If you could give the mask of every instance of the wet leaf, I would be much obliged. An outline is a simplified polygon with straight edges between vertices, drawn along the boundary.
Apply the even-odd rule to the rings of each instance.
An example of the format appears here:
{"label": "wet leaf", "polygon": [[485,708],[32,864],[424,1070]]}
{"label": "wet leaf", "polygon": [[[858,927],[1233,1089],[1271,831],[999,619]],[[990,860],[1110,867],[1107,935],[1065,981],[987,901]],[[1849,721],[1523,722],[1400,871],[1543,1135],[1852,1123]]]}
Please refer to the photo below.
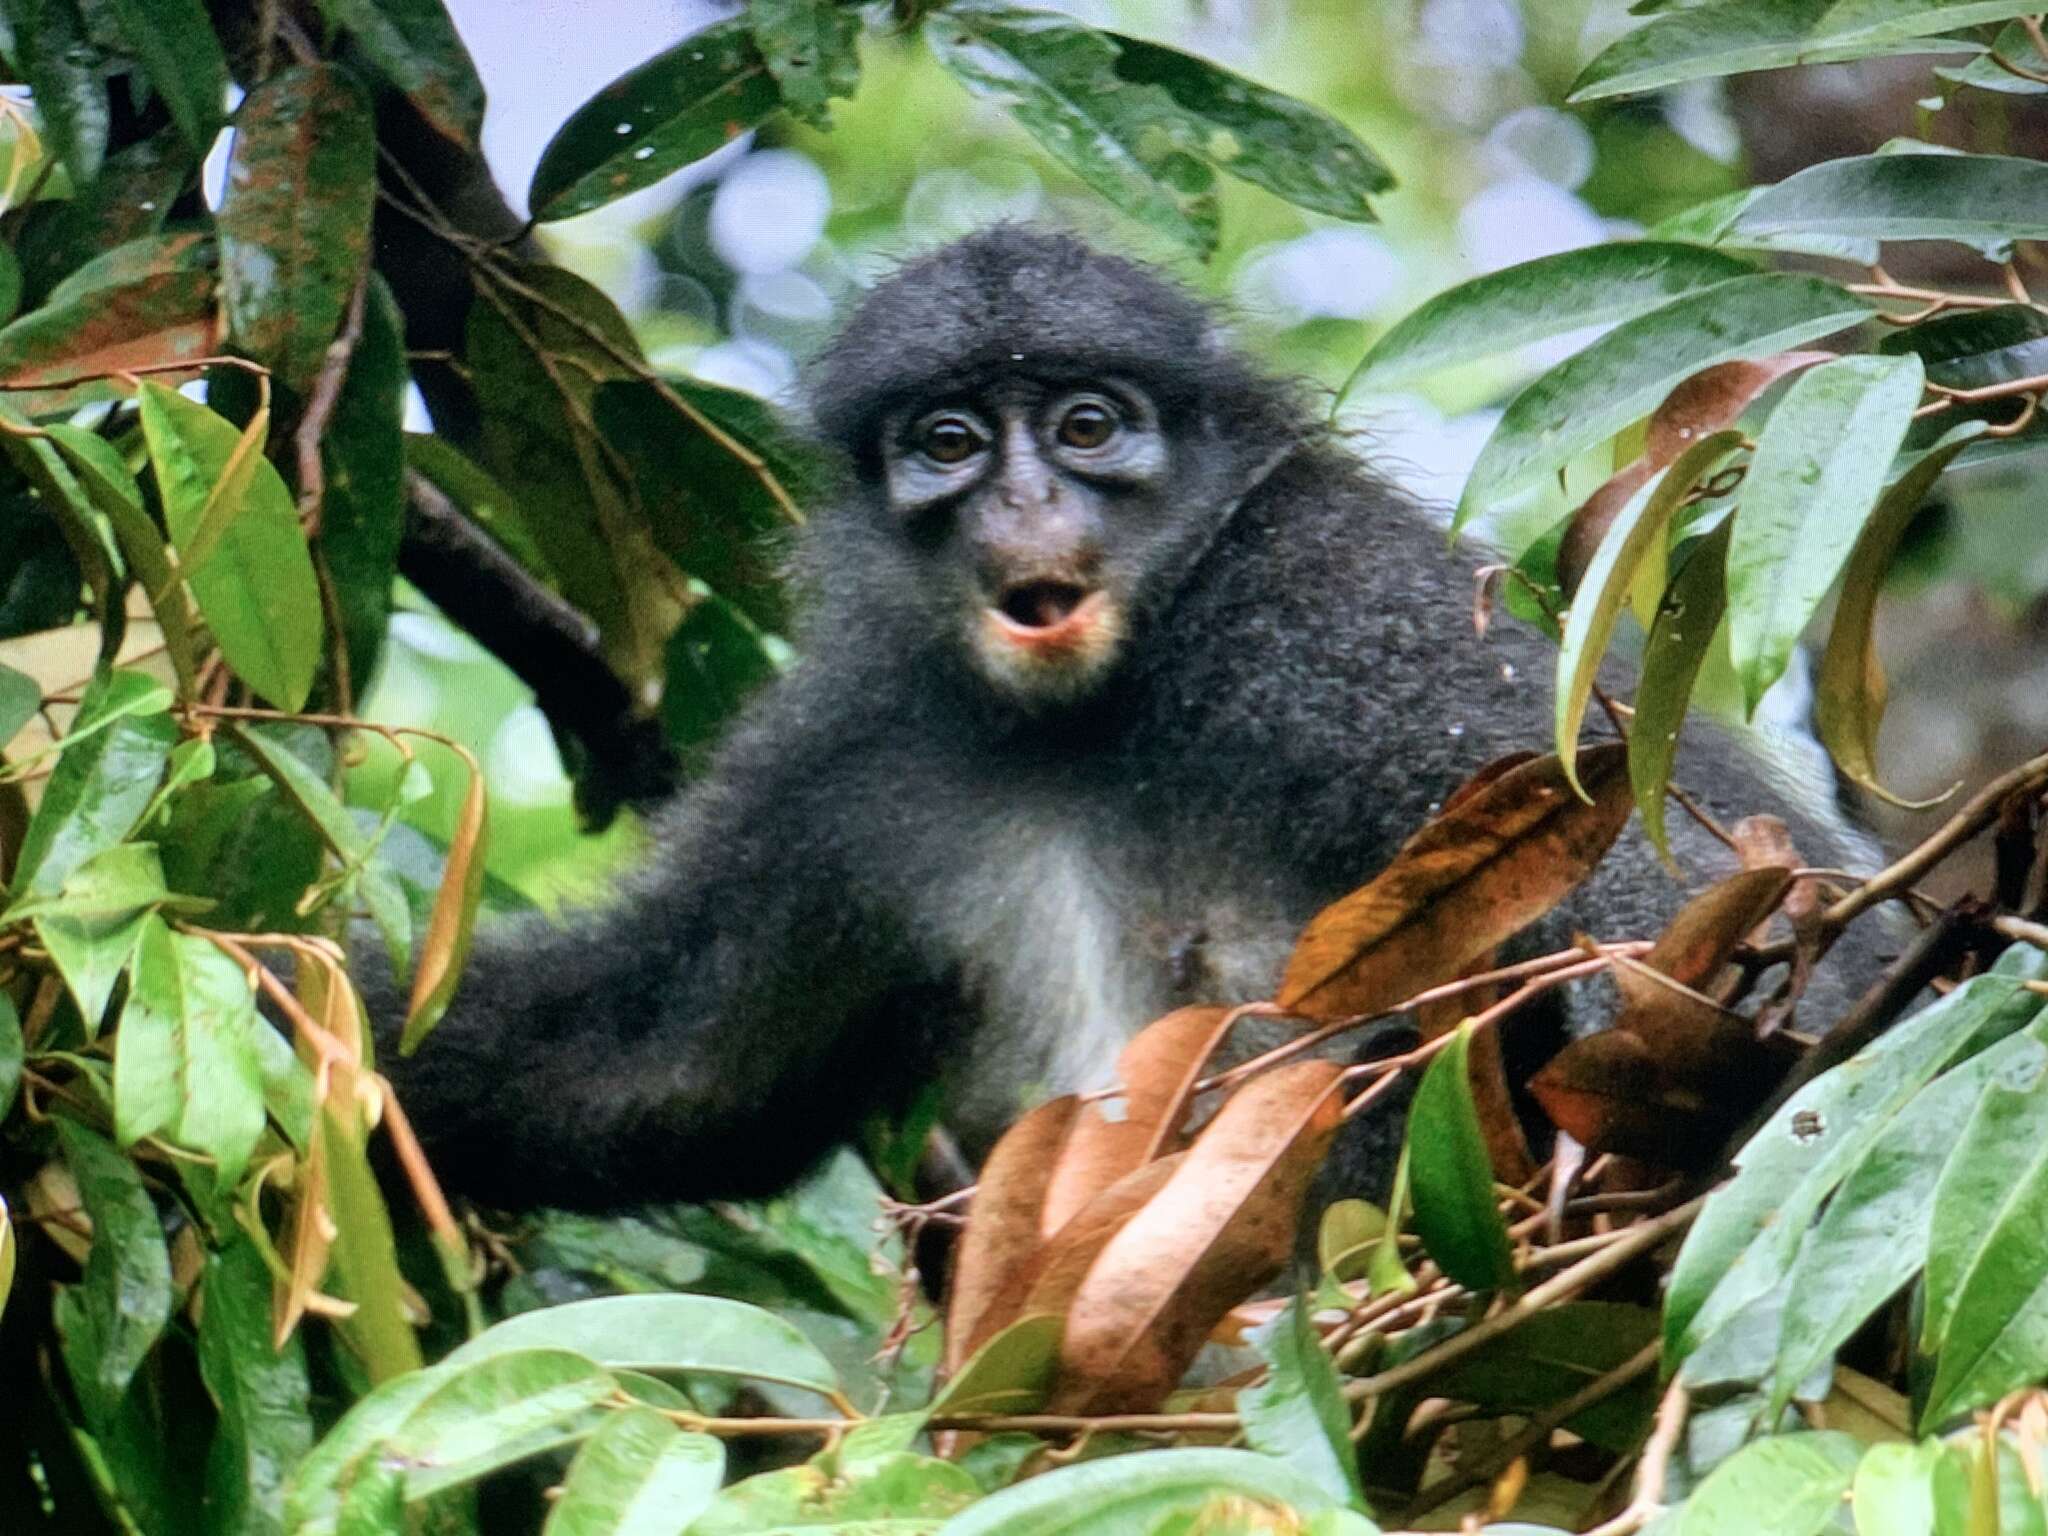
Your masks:
{"label": "wet leaf", "polygon": [[1116,1232],[1088,1272],[1069,1309],[1061,1356],[1061,1386],[1053,1405],[1059,1411],[1097,1413],[1150,1408],[1165,1398],[1225,1313],[1280,1266],[1293,1249],[1294,1227],[1308,1186],[1341,1122],[1340,1066],[1309,1060],[1283,1066],[1251,1079],[1227,1099],[1159,1193]]}
{"label": "wet leaf", "polygon": [[1594,747],[1580,755],[1580,781],[1592,797],[1590,805],[1574,794],[1556,757],[1544,757],[1515,768],[1439,816],[1410,839],[1375,880],[1321,911],[1308,925],[1289,960],[1277,1000],[1284,1009],[1324,1022],[1379,1011],[1455,976],[1471,957],[1494,947],[1555,906],[1588,875],[1624,826],[1631,805],[1619,743]]}
{"label": "wet leaf", "polygon": [[1859,323],[1871,313],[1866,302],[1820,279],[1789,274],[1744,276],[1690,292],[1655,310],[1621,324],[1526,387],[1509,404],[1475,464],[1459,505],[1458,522],[1541,481],[1577,454],[1596,445],[1654,409],[1678,384],[1707,367],[1741,358],[1767,356]]}
{"label": "wet leaf", "polygon": [[652,1408],[635,1408],[611,1415],[577,1453],[543,1528],[543,1536],[673,1536],[709,1505],[719,1489],[725,1463],[724,1445],[708,1435],[682,1432]]}
{"label": "wet leaf", "polygon": [[1879,260],[1879,242],[1867,238],[1807,233],[1799,229],[1766,234],[1734,228],[1741,213],[1766,188],[1744,187],[1714,197],[1657,221],[1644,232],[1647,239],[1688,241],[1740,251],[1779,252],[1821,256],[1868,266]]}
{"label": "wet leaf", "polygon": [[223,301],[230,333],[249,355],[270,367],[285,386],[302,396],[308,392],[337,333],[368,258],[370,223],[376,192],[374,124],[369,99],[346,70],[330,65],[299,65],[280,70],[252,89],[237,111],[227,194],[214,219],[221,236]]}
{"label": "wet leaf", "polygon": [[1353,221],[1372,222],[1371,195],[1391,189],[1394,175],[1340,121],[1303,101],[1269,89],[1206,60],[1178,50],[1116,33],[1109,34],[1117,53],[1115,73],[1128,83],[1160,87],[1202,132],[1200,154],[1219,169],[1269,191],[1296,206]]}
{"label": "wet leaf", "polygon": [[1416,1230],[1428,1252],[1448,1277],[1472,1290],[1496,1289],[1513,1283],[1514,1269],[1506,1229],[1495,1203],[1492,1166],[1470,1088],[1468,1058],[1472,1028],[1468,1023],[1429,1064],[1410,1109],[1407,1148]]}
{"label": "wet leaf", "polygon": [[451,837],[441,881],[422,942],[399,1048],[401,1054],[410,1054],[425,1039],[453,999],[472,941],[484,883],[488,793],[482,769],[466,751],[462,753],[469,775],[464,799]]}
{"label": "wet leaf", "polygon": [[1119,77],[1117,42],[1110,36],[1055,13],[1015,8],[990,0],[957,0],[925,21],[924,36],[936,60],[976,96],[1002,106],[1054,158],[1133,217],[1205,256],[1215,248],[1218,230],[1213,171],[1203,156],[1204,134],[1164,88]]}
{"label": "wet leaf", "polygon": [[1586,327],[1621,322],[1654,311],[1680,296],[1754,271],[1749,263],[1692,245],[1649,241],[1622,241],[1542,257],[1469,280],[1430,299],[1386,332],[1371,348],[1343,387],[1345,396],[1359,390],[1388,391],[1446,368],[1505,353]]}
{"label": "wet leaf", "polygon": [[156,1210],[135,1166],[110,1143],[68,1118],[53,1121],[66,1163],[76,1181],[94,1236],[81,1282],[59,1291],[55,1311],[67,1370],[90,1425],[99,1426],[113,1421],[131,1382],[167,1324],[172,1308],[171,1268]]}
{"label": "wet leaf", "polygon": [[203,0],[106,0],[129,47],[133,50],[179,131],[198,153],[207,152],[219,128],[229,76],[227,63]]}
{"label": "wet leaf", "polygon": [[468,149],[478,146],[486,96],[469,54],[441,0],[320,0],[321,8],[331,22],[346,29],[381,75],[409,98],[425,119],[447,138]]}
{"label": "wet leaf", "polygon": [[275,467],[234,425],[205,406],[161,385],[144,383],[141,393],[142,423],[170,534],[181,555],[181,568],[220,648],[237,673],[262,695],[287,711],[304,707],[321,654],[323,627],[318,587],[295,506]]}
{"label": "wet leaf", "polygon": [[1698,675],[1721,623],[1725,605],[1725,559],[1733,528],[1732,519],[1727,519],[1689,546],[1664,594],[1645,640],[1627,749],[1630,780],[1646,836],[1668,864],[1672,862],[1667,830],[1667,794],[1681,730]]}
{"label": "wet leaf", "polygon": [[1842,587],[1826,645],[1815,673],[1813,711],[1816,730],[1837,766],[1853,781],[1890,803],[1911,806],[1877,782],[1877,742],[1888,690],[1874,635],[1876,602],[1902,536],[1946,466],[1984,430],[1980,422],[1959,424],[1916,460],[1883,492],[1844,562]]}
{"label": "wet leaf", "polygon": [[1732,429],[1712,433],[1692,445],[1669,466],[1648,480],[1619,514],[1594,553],[1567,615],[1557,665],[1554,730],[1558,759],[1572,788],[1584,795],[1576,770],[1581,729],[1601,663],[1632,588],[1646,563],[1662,552],[1670,521],[1688,494],[1740,445],[1741,435]]}
{"label": "wet leaf", "polygon": [[532,217],[544,221],[565,218],[595,208],[655,182],[709,154],[763,121],[782,105],[782,92],[743,18],[704,27],[611,83],[563,122],[542,153],[526,198]]}
{"label": "wet leaf", "polygon": [[1874,512],[1887,470],[1902,443],[1921,395],[1924,372],[1917,356],[1889,359],[1865,355],[1842,358],[1800,375],[1772,414],[1760,437],[1744,483],[1727,559],[1730,653],[1751,711],[1782,673],[1803,631],[1840,572],[1861,530]]}

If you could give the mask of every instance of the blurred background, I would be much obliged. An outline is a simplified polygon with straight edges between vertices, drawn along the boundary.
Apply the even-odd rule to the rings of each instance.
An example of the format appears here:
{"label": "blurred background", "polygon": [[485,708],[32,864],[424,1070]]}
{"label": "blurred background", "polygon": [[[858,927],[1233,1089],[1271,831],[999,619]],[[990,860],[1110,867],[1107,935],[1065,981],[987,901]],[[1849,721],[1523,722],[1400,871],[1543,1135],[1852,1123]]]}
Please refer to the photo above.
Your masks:
{"label": "blurred background", "polygon": [[[1811,69],[1680,87],[1656,96],[1568,109],[1560,104],[1579,67],[1625,26],[1626,0],[1081,0],[1054,8],[1206,56],[1340,116],[1400,178],[1372,227],[1323,220],[1236,181],[1223,182],[1223,245],[1206,266],[1190,262],[1047,161],[1005,117],[974,104],[910,41],[869,33],[859,97],[836,105],[831,133],[782,122],[621,203],[540,231],[551,254],[603,287],[637,326],[655,364],[790,404],[801,368],[859,289],[917,250],[1000,220],[1050,221],[1167,265],[1220,303],[1255,354],[1335,395],[1373,336],[1431,294],[1477,273],[1628,233],[1739,185],[1907,133],[1989,149],[2044,128],[2034,97],[1975,92],[1968,124],[1925,103],[1926,61]],[[2048,728],[2048,533],[2035,454],[1974,470],[1923,520],[1881,630],[1894,685],[1884,736],[1886,781],[1907,794],[1932,794],[2039,750]],[[398,723],[430,723],[471,743],[493,785],[492,873],[546,905],[587,894],[634,846],[631,826],[580,837],[551,733],[520,685],[466,638],[417,603],[401,614],[365,712]],[[700,0],[449,0],[490,95],[484,148],[515,209],[549,135],[586,98],[642,59],[727,12]],[[1347,400],[1341,418],[1385,472],[1425,500],[1450,502],[1512,385],[1580,344],[1571,339],[1436,380],[1427,394]],[[437,773],[437,794],[408,812],[432,833],[452,827],[461,774]],[[1770,700],[1771,719],[1798,722],[1808,703],[1796,674]],[[364,803],[380,802],[391,766],[372,761],[354,780]],[[1884,830],[1902,836],[1914,823],[1886,812]],[[1526,508],[1534,530],[1563,507]],[[1491,536],[1512,548],[1519,530],[1496,526]]]}

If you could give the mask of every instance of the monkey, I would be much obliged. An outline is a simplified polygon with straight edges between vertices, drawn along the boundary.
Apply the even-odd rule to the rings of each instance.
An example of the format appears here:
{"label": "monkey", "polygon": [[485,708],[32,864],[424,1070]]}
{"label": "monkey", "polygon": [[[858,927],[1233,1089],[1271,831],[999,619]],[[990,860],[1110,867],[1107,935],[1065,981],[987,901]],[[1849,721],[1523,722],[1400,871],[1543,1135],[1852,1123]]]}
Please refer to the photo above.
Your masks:
{"label": "monkey", "polygon": [[[700,778],[650,820],[651,856],[607,905],[558,927],[535,918],[481,937],[450,1012],[411,1058],[391,1049],[385,1008],[381,1060],[447,1183],[493,1206],[587,1208],[771,1194],[924,1082],[941,1084],[944,1121],[971,1159],[1044,1096],[1110,1085],[1119,1048],[1175,1005],[1270,998],[1294,939],[1315,911],[1370,878],[1474,768],[1549,735],[1549,642],[1516,624],[1474,633],[1467,576],[1435,520],[1379,476],[1294,384],[1248,362],[1211,309],[1155,270],[1055,231],[1002,225],[912,260],[874,287],[809,371],[807,429],[838,462],[840,485],[795,541],[796,663],[748,704]],[[1778,814],[1813,864],[1868,865],[1873,846],[1840,815],[1827,783],[1696,722],[1680,759],[1686,783],[1715,815]],[[1548,937],[1652,930],[1687,894],[1633,828],[1543,930]],[[1672,848],[1694,889],[1734,866],[1706,830],[1674,816]]]}

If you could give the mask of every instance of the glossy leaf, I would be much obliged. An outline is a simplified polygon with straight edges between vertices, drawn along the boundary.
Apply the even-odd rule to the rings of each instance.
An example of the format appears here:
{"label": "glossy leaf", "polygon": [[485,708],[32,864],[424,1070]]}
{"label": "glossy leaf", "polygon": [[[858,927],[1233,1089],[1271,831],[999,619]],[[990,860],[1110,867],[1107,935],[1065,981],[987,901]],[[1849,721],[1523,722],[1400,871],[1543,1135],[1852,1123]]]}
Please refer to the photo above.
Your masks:
{"label": "glossy leaf", "polygon": [[1269,1323],[1253,1333],[1250,1340],[1267,1363],[1267,1379],[1239,1391],[1236,1404],[1250,1447],[1287,1462],[1319,1484],[1331,1498],[1354,1507],[1363,1507],[1364,1495],[1358,1472],[1358,1453],[1350,1438],[1351,1417],[1334,1364],[1311,1323],[1303,1302],[1297,1298]]}
{"label": "glossy leaf", "polygon": [[1725,611],[1725,561],[1733,523],[1725,518],[1711,533],[1693,543],[1666,589],[1644,644],[1628,744],[1629,773],[1644,832],[1661,856],[1669,861],[1666,794],[1680,734],[1694,685]]}
{"label": "glossy leaf", "polygon": [[1554,724],[1556,752],[1568,780],[1581,795],[1576,768],[1583,718],[1612,634],[1646,562],[1662,550],[1669,523],[1686,496],[1741,443],[1741,433],[1727,429],[1703,436],[1639,491],[1621,511],[1596,550],[1572,600],[1558,656]]}
{"label": "glossy leaf", "polygon": [[231,335],[249,355],[271,367],[283,384],[302,395],[309,390],[337,333],[368,258],[370,219],[376,195],[374,122],[369,101],[348,71],[329,65],[299,65],[280,70],[252,89],[237,111],[226,197],[214,219],[221,238],[223,303]]}
{"label": "glossy leaf", "polygon": [[1682,295],[1751,273],[1750,263],[1693,245],[1651,241],[1623,241],[1546,256],[1474,278],[1428,300],[1381,336],[1350,376],[1343,392],[1390,390],[1449,367],[1504,353],[1580,329],[1632,319],[1657,309]]}
{"label": "glossy leaf", "polygon": [[1050,155],[1129,214],[1204,256],[1215,247],[1218,229],[1213,170],[1203,156],[1203,134],[1164,88],[1119,77],[1117,44],[1111,37],[1056,13],[1016,8],[990,0],[958,0],[925,21],[924,36],[935,58],[976,96],[1002,106]]}
{"label": "glossy leaf", "polygon": [[1737,217],[1767,188],[1747,187],[1721,194],[1655,222],[1645,232],[1645,239],[1660,241],[1689,241],[1732,249],[1816,255],[1868,266],[1879,259],[1879,241],[1863,237],[1811,233],[1801,229],[1767,232],[1736,229]]}
{"label": "glossy leaf", "polygon": [[407,96],[430,124],[452,141],[469,149],[478,145],[486,96],[470,56],[442,0],[320,0],[321,8],[331,22],[346,29],[379,73]]}
{"label": "glossy leaf", "polygon": [[210,148],[219,126],[229,77],[227,62],[203,0],[107,0],[129,47],[133,50],[178,129],[194,149],[203,154]]}
{"label": "glossy leaf", "polygon": [[1512,1283],[1514,1270],[1508,1236],[1494,1198],[1492,1167],[1468,1080],[1471,1026],[1467,1023],[1431,1062],[1418,1087],[1410,1110],[1407,1146],[1415,1229],[1430,1256],[1455,1282],[1474,1290],[1496,1289]]}
{"label": "glossy leaf", "polygon": [[385,1439],[381,1454],[405,1467],[408,1498],[460,1483],[587,1433],[605,1418],[597,1407],[619,1390],[611,1375],[580,1355],[561,1350],[533,1348],[445,1362],[434,1385]]}
{"label": "glossy leaf", "polygon": [[1823,1432],[1772,1436],[1744,1447],[1708,1475],[1684,1506],[1676,1523],[1674,1536],[1815,1536],[1834,1530],[1863,1448],[1847,1434]]}
{"label": "glossy leaf", "polygon": [[450,1354],[448,1364],[464,1365],[510,1350],[570,1350],[610,1367],[729,1375],[782,1383],[825,1394],[838,1391],[837,1377],[830,1363],[787,1321],[752,1305],[719,1297],[691,1295],[602,1296],[509,1317]]}
{"label": "glossy leaf", "polygon": [[1947,465],[1983,431],[1983,423],[1969,422],[1958,425],[1911,464],[1884,492],[1844,563],[1842,587],[1827,642],[1815,674],[1813,715],[1817,733],[1841,771],[1868,791],[1895,804],[1904,804],[1877,781],[1877,741],[1888,689],[1875,641],[1875,609],[1884,578],[1906,529]]}
{"label": "glossy leaf", "polygon": [[1262,188],[1299,207],[1359,223],[1375,219],[1369,198],[1394,186],[1393,174],[1340,121],[1308,103],[1267,88],[1192,54],[1113,32],[1117,77],[1134,84],[1161,88],[1201,131],[1200,154],[1219,169]]}
{"label": "glossy leaf", "polygon": [[84,1209],[92,1224],[93,1240],[82,1280],[58,1293],[56,1313],[66,1367],[90,1425],[111,1422],[129,1386],[170,1319],[172,1304],[171,1268],[156,1209],[136,1167],[106,1140],[65,1117],[54,1121],[66,1164],[77,1182]]}
{"label": "glossy leaf", "polygon": [[1877,154],[1827,161],[1794,174],[1757,196],[1736,220],[1735,229],[1769,234],[1794,226],[1809,231],[1894,241],[1947,240],[1977,245],[2048,236],[2048,164],[2022,157],[1930,153]]}
{"label": "glossy leaf", "polygon": [[1905,436],[1922,393],[1923,369],[1917,357],[1885,358],[1866,356],[1845,357],[1805,372],[1795,380],[1766,424],[1744,481],[1727,558],[1727,594],[1731,655],[1751,712],[1780,674],[1877,505],[1885,475]]}
{"label": "glossy leaf", "polygon": [[[1321,1486],[1281,1461],[1249,1451],[1205,1448],[1166,1450],[1114,1457],[1058,1468],[983,1499],[944,1525],[945,1536],[1138,1536],[1172,1511],[1197,1507],[1212,1493],[1231,1493],[1308,1515],[1341,1508]],[[1378,1530],[1361,1516],[1354,1527],[1369,1536]]]}
{"label": "glossy leaf", "polygon": [[144,844],[119,844],[90,858],[75,871],[53,897],[31,897],[9,914],[16,917],[33,914],[36,932],[73,996],[89,1035],[96,1033],[115,987],[141,937],[143,919],[150,909],[168,897],[155,847]]}
{"label": "glossy leaf", "polygon": [[238,1182],[265,1123],[262,1072],[255,1033],[269,1027],[257,1016],[251,984],[241,966],[208,940],[172,932],[158,917],[145,921],[116,1045],[114,1088],[117,1137],[124,1147],[147,1135],[161,1134],[177,1145],[213,1158],[220,1185],[232,1189]]}
{"label": "glossy leaf", "polygon": [[687,1527],[717,1494],[725,1463],[724,1446],[708,1435],[684,1433],[651,1408],[634,1408],[610,1416],[577,1454],[543,1529],[543,1536],[668,1536]]}
{"label": "glossy leaf", "polygon": [[313,1443],[309,1382],[302,1346],[296,1338],[274,1348],[270,1326],[272,1277],[260,1251],[249,1238],[240,1235],[206,1258],[199,1329],[199,1359],[207,1389],[220,1413],[206,1475],[211,1504],[221,1530],[282,1530],[286,1481]]}
{"label": "glossy leaf", "polygon": [[1780,1109],[1737,1157],[1738,1176],[1715,1192],[1689,1233],[1672,1273],[1665,1309],[1666,1363],[1681,1362],[1711,1334],[1781,1283],[1812,1218],[1839,1183],[1859,1166],[1896,1115],[1931,1079],[1955,1061],[2023,1029],[2045,1006],[2023,983],[2048,974],[2048,957],[2014,946],[1989,973],[1973,978],[1903,1022],[1851,1060],[1807,1084]]}
{"label": "glossy leaf", "polygon": [[861,22],[858,12],[833,0],[749,0],[746,17],[756,44],[780,90],[782,103],[791,113],[818,128],[830,127],[827,101],[853,95],[860,80],[860,60],[856,45]]}
{"label": "glossy leaf", "polygon": [[1459,520],[1526,488],[1653,409],[1679,383],[1704,368],[1737,358],[1765,356],[1858,323],[1871,312],[1867,303],[1817,278],[1784,273],[1740,277],[1684,295],[1659,309],[1624,323],[1530,384],[1511,401],[1475,465],[1460,503]]}
{"label": "glossy leaf", "polygon": [[141,674],[116,670],[95,679],[86,692],[62,752],[17,855],[12,889],[17,902],[30,894],[53,895],[83,862],[126,838],[150,802],[179,729],[163,710],[170,701],[167,690]]}
{"label": "glossy leaf", "polygon": [[980,1489],[962,1468],[932,1457],[898,1452],[876,1456],[857,1466],[812,1463],[746,1478],[725,1490],[690,1526],[689,1536],[761,1536],[773,1532],[888,1536],[921,1536],[944,1529],[947,1516],[972,1503]]}
{"label": "glossy leaf", "polygon": [[229,422],[205,406],[163,386],[145,382],[141,392],[142,422],[171,537],[180,552],[183,573],[218,644],[234,670],[262,695],[288,711],[302,708],[308,696],[321,653],[323,626],[318,587],[294,503],[275,467]]}
{"label": "glossy leaf", "polygon": [[732,19],[703,28],[612,82],[564,122],[543,150],[526,198],[533,218],[546,221],[583,213],[655,182],[709,154],[762,122],[782,105],[781,89],[743,19]]}

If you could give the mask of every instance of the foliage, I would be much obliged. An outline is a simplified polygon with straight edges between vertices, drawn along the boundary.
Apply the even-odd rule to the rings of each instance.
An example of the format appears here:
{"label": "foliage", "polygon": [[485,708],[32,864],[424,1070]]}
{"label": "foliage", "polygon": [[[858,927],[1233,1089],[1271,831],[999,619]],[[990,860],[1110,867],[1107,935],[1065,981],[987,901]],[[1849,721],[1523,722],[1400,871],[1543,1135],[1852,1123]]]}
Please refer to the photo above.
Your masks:
{"label": "foliage", "polygon": [[[775,1202],[518,1223],[450,1211],[380,1076],[345,941],[364,919],[404,973],[404,1049],[425,1038],[455,989],[479,913],[518,900],[486,872],[491,821],[476,759],[455,742],[353,719],[387,643],[401,573],[536,686],[599,814],[648,794],[649,761],[699,751],[747,688],[776,669],[783,604],[758,545],[794,514],[813,469],[754,399],[656,369],[614,303],[477,208],[482,88],[438,0],[198,7],[192,0],[0,0],[0,46],[34,108],[11,101],[0,363],[0,545],[16,556],[0,605],[0,1361],[0,1522],[8,1532],[915,1532],[1373,1532],[1375,1521],[1768,1532],[2041,1530],[2048,1367],[2048,934],[2030,908],[2048,759],[2016,768],[1893,871],[1846,885],[1758,821],[1731,829],[1744,866],[1650,935],[1606,935],[1502,969],[1492,955],[1589,875],[1635,809],[1661,843],[1677,732],[1702,679],[1718,668],[1753,709],[1839,589],[1818,672],[1820,732],[1843,772],[1872,789],[1885,684],[1871,645],[1877,590],[1917,510],[1948,474],[2038,445],[2044,318],[2011,254],[2048,234],[2040,163],[1896,144],[1677,214],[1648,236],[1543,258],[1442,293],[1378,340],[1351,380],[1363,392],[1607,325],[1507,402],[1458,513],[1527,527],[1506,600],[1560,637],[1555,752],[1488,765],[1371,881],[1309,924],[1270,1004],[1170,1014],[1125,1049],[1119,1104],[1056,1098],[996,1147],[971,1204],[893,1205],[851,1151]],[[1219,243],[1221,172],[1322,217],[1367,220],[1390,175],[1338,119],[1180,50],[992,0],[921,0],[885,20],[1098,193],[1197,255]],[[868,11],[833,0],[759,0],[634,69],[562,125],[528,195],[543,222],[606,205],[782,115],[818,129],[861,84]],[[1645,0],[1647,18],[1584,67],[1582,100],[1752,69],[1934,49],[1956,94],[2043,85],[2048,51],[2027,5],[1921,0]],[[1542,1203],[1497,1037],[1553,988],[1605,977],[1622,1002],[1615,1029],[1568,1046],[1527,1086],[1564,1141]],[[1846,926],[1895,896],[1928,921],[1862,1006],[1816,1042],[1781,1028],[1814,963]],[[1404,1169],[1385,1210],[1344,1201],[1300,1244],[1294,1215],[1341,1122],[1416,1081]],[[1914,287],[1875,265],[1876,241],[1951,241],[1986,255],[1984,286]],[[1912,883],[1987,829],[2000,875],[1992,898],[1934,912]],[[1422,1043],[1352,1069],[1304,1054],[1312,1042],[1412,1009]],[[1248,1014],[1288,1015],[1316,1034],[1213,1073],[1209,1058]],[[1606,695],[1599,663],[1634,617],[1647,632],[1632,714]],[[224,195],[199,186],[230,80],[241,90]],[[943,1319],[924,1301],[912,1257],[957,1234]],[[433,793],[454,803],[445,849],[402,820]],[[589,617],[599,654],[559,649],[564,607]],[[401,431],[408,379],[433,409],[432,433]],[[1580,744],[1597,700],[1627,743]],[[1295,1296],[1258,1293],[1310,1247]],[[367,733],[396,768],[351,774]],[[1783,250],[1823,253],[1821,270],[1771,270]]]}

